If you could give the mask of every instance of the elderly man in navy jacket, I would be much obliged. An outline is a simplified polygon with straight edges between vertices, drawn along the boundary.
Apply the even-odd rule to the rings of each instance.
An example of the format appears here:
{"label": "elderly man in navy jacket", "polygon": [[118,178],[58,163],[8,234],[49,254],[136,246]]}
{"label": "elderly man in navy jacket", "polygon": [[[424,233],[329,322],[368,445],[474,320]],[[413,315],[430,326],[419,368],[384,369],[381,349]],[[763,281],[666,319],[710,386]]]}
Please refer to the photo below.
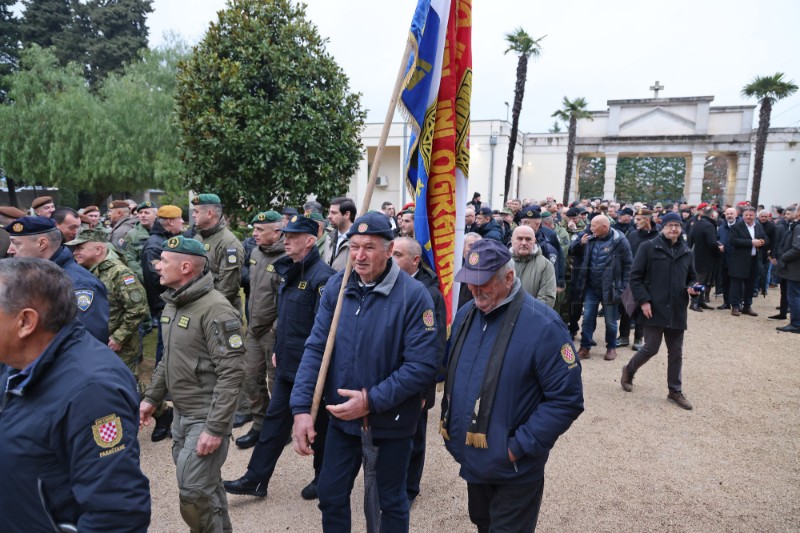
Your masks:
{"label": "elderly man in navy jacket", "polygon": [[490,239],[475,242],[455,280],[467,284],[475,299],[460,309],[453,324],[445,393],[442,404],[442,432],[448,450],[461,466],[460,475],[467,481],[469,518],[481,531],[534,531],[543,493],[544,469],[551,448],[583,410],[581,368],[569,332],[557,313],[522,290],[508,249]]}
{"label": "elderly man in navy jacket", "polygon": [[[336,333],[336,340],[326,381],[325,396],[331,418],[325,445],[325,454],[318,482],[318,493],[324,531],[351,531],[350,493],[362,459],[361,427],[366,422],[371,427],[373,443],[379,450],[375,469],[381,512],[380,530],[385,533],[409,530],[409,504],[406,492],[406,475],[425,390],[434,382],[439,363],[439,354],[433,301],[424,285],[404,272],[392,261],[393,233],[387,217],[381,213],[370,212],[356,219],[347,234],[353,274],[346,283]],[[338,273],[330,278],[322,295],[317,316],[298,368],[290,402],[294,418],[294,449],[300,455],[309,455],[316,436],[310,414],[315,386],[344,274]]]}

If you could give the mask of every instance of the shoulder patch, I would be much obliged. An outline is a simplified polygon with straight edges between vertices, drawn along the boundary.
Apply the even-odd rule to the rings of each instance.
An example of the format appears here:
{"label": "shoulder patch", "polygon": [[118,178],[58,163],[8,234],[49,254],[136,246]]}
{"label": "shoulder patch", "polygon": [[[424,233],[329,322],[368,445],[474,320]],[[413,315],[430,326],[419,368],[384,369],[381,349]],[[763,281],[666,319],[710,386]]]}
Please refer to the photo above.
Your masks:
{"label": "shoulder patch", "polygon": [[130,298],[132,302],[137,303],[141,302],[143,299],[141,292],[137,289],[133,289],[130,293]]}
{"label": "shoulder patch", "polygon": [[230,264],[236,264],[238,261],[237,252],[236,248],[228,248],[226,251],[227,258],[227,262]]}
{"label": "shoulder patch", "polygon": [[560,353],[564,361],[569,365],[575,363],[575,355],[571,345],[569,343],[565,343],[561,348]]}
{"label": "shoulder patch", "polygon": [[423,322],[426,328],[433,328],[435,322],[433,310],[428,309],[423,312]]}
{"label": "shoulder patch", "polygon": [[185,329],[188,328],[189,323],[190,321],[190,317],[186,316],[181,316],[178,321],[178,326]]}
{"label": "shoulder patch", "polygon": [[241,322],[238,320],[233,319],[235,320],[230,320],[226,321],[223,323],[223,327],[226,332],[239,330],[241,327]]}
{"label": "shoulder patch", "polygon": [[243,341],[241,335],[237,334],[232,334],[234,335],[230,335],[228,339],[228,343],[229,347],[235,349],[239,348],[243,345]]}
{"label": "shoulder patch", "polygon": [[131,275],[129,276],[125,276],[123,279],[123,281],[125,285],[130,285],[136,282],[135,276]]}
{"label": "shoulder patch", "polygon": [[104,449],[114,447],[121,441],[123,434],[123,430],[121,421],[118,415],[112,414],[96,420],[94,424],[91,428],[94,439],[97,445]]}
{"label": "shoulder patch", "polygon": [[78,308],[83,312],[85,312],[89,309],[93,302],[94,292],[90,290],[75,290],[76,299]]}

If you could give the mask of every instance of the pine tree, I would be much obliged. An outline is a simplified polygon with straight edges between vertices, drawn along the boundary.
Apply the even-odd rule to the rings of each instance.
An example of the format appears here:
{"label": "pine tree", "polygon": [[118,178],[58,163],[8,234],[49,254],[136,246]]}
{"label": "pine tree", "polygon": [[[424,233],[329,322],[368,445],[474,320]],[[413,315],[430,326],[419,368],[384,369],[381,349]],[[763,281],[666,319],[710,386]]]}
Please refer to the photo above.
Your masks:
{"label": "pine tree", "polygon": [[137,59],[137,54],[148,46],[148,29],[146,25],[146,15],[152,11],[152,0],[91,0],[86,6],[90,27],[91,35],[88,46],[89,66],[88,76],[93,85],[106,78],[111,72],[121,73],[124,65]]}
{"label": "pine tree", "polygon": [[11,9],[16,4],[16,0],[0,0],[0,103],[5,101],[8,88],[8,80],[5,78],[12,73],[16,67],[19,57],[19,28],[20,20],[15,17]]}

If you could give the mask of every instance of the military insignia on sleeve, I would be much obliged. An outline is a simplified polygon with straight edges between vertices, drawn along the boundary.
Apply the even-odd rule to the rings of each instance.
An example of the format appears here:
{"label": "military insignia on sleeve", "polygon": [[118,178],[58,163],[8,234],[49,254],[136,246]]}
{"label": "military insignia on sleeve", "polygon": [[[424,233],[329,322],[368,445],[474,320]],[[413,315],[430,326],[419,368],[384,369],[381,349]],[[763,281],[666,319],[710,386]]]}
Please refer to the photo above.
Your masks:
{"label": "military insignia on sleeve", "polygon": [[75,290],[75,294],[77,299],[77,303],[78,307],[81,311],[86,312],[92,304],[94,295],[93,291],[89,290]]}
{"label": "military insignia on sleeve", "polygon": [[562,347],[560,351],[562,357],[567,364],[571,364],[575,363],[575,355],[573,349],[569,343],[565,343]]}
{"label": "military insignia on sleeve", "polygon": [[161,316],[160,319],[160,323],[166,324],[170,323],[170,317],[166,316]]}
{"label": "military insignia on sleeve", "polygon": [[428,309],[424,311],[423,316],[423,321],[424,325],[428,328],[432,328],[433,327],[435,322],[434,318],[434,314],[432,310]]}
{"label": "military insignia on sleeve", "polygon": [[266,267],[266,271],[270,272],[274,272],[275,270],[274,265],[270,264],[267,264]]}
{"label": "military insignia on sleeve", "polygon": [[130,298],[132,302],[137,303],[141,302],[143,298],[141,292],[138,290],[134,290],[130,292]]}
{"label": "military insignia on sleeve", "polygon": [[238,334],[234,334],[229,337],[228,342],[229,347],[235,349],[240,348],[243,344],[242,337]]}
{"label": "military insignia on sleeve", "polygon": [[135,281],[135,276],[131,276],[125,276],[123,279],[124,284],[126,285],[130,285],[134,283]]}
{"label": "military insignia on sleeve", "polygon": [[125,242],[124,238],[120,238],[118,241],[118,245],[121,247],[125,247]]}
{"label": "military insignia on sleeve", "polygon": [[236,264],[238,260],[237,256],[237,252],[236,248],[230,248],[226,249],[227,258],[227,262],[230,264]]}
{"label": "military insignia on sleeve", "polygon": [[236,255],[228,255],[227,262],[230,264],[236,264],[237,260],[237,259]]}
{"label": "military insignia on sleeve", "polygon": [[303,290],[305,290],[307,286],[307,282],[305,281],[300,281],[298,285],[298,289]]}
{"label": "military insignia on sleeve", "polygon": [[358,227],[359,234],[360,233],[364,233],[368,228],[369,227],[367,223],[361,223]]}
{"label": "military insignia on sleeve", "polygon": [[16,233],[18,233],[22,231],[24,226],[23,225],[22,223],[15,223],[12,227],[12,231]]}
{"label": "military insignia on sleeve", "polygon": [[167,242],[167,247],[171,249],[177,248],[180,244],[180,240],[176,237],[171,237]]}
{"label": "military insignia on sleeve", "polygon": [[181,316],[178,321],[178,326],[185,329],[188,328],[189,323],[190,321],[190,317],[186,316]]}
{"label": "military insignia on sleeve", "polygon": [[257,261],[256,260],[251,258],[250,260],[250,264],[253,265],[257,264]]}
{"label": "military insignia on sleeve", "polygon": [[110,415],[96,420],[92,428],[94,440],[100,448],[111,448],[119,444],[123,435],[123,430],[121,420],[115,413]]}
{"label": "military insignia on sleeve", "polygon": [[204,250],[206,251],[210,251],[210,245],[207,243],[205,243],[204,246]]}
{"label": "military insignia on sleeve", "polygon": [[478,264],[479,260],[479,253],[477,252],[472,252],[469,256],[468,263],[473,266]]}

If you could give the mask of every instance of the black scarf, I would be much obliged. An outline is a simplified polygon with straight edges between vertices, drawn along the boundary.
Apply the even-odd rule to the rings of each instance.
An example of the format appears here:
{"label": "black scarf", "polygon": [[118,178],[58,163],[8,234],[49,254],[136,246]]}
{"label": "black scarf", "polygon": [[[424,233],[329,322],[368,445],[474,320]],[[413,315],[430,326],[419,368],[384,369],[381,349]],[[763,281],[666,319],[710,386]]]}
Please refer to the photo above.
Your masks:
{"label": "black scarf", "polygon": [[[509,303],[502,319],[503,323],[493,346],[484,376],[480,394],[476,400],[466,437],[466,445],[478,448],[488,448],[487,436],[490,418],[498,384],[499,376],[510,339],[524,301],[525,291],[515,283],[517,290]],[[440,426],[440,432],[445,439],[449,440],[448,432],[450,411],[449,405],[452,394],[456,371],[466,337],[474,317],[477,312],[477,307],[473,304],[461,326],[455,335],[455,342],[448,366],[445,387],[445,392],[442,402],[442,412]]]}

